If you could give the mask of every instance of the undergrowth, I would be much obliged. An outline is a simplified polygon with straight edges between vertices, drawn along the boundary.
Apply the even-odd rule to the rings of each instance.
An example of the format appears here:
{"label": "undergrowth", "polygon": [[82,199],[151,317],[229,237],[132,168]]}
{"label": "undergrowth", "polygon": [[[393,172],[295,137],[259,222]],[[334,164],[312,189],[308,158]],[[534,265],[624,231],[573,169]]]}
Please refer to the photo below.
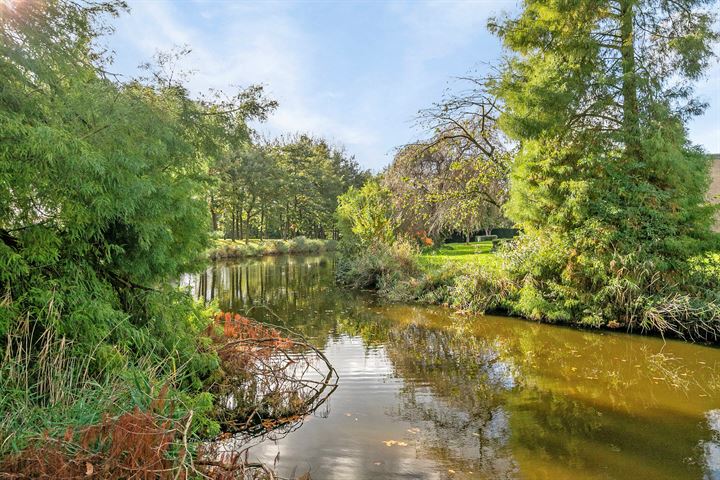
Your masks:
{"label": "undergrowth", "polygon": [[[207,348],[218,357],[218,367],[202,389],[193,390],[185,386],[188,365],[176,365],[171,357],[164,365],[155,363],[151,357],[123,366],[120,375],[92,375],[90,356],[82,359],[69,355],[71,344],[48,329],[31,349],[25,348],[31,337],[28,323],[8,336],[0,372],[0,478],[28,479],[133,478],[171,479],[204,478],[275,478],[267,465],[249,463],[241,448],[221,453],[212,439],[223,439],[228,432],[238,433],[249,438],[285,428],[290,429],[306,415],[321,405],[336,386],[337,375],[327,362],[328,382],[322,389],[317,381],[308,386],[295,371],[299,366],[317,369],[315,353],[300,339],[293,339],[275,329],[238,315],[220,312],[212,317],[205,331]],[[281,354],[282,359],[292,354],[294,361],[284,366],[273,361]]]}
{"label": "undergrowth", "polygon": [[337,244],[336,240],[312,239],[308,239],[302,235],[289,240],[276,239],[258,240],[230,240],[216,239],[213,247],[208,254],[211,259],[253,257],[269,255],[276,255],[292,253],[297,254],[304,253],[309,254],[320,253],[328,251],[334,251]]}
{"label": "undergrowth", "polygon": [[691,268],[684,276],[671,282],[658,273],[651,263],[638,268],[638,263],[633,259],[617,256],[611,263],[616,275],[603,281],[604,287],[597,289],[588,288],[582,297],[572,297],[562,283],[552,283],[550,273],[563,257],[560,248],[516,241],[504,245],[493,257],[493,261],[437,262],[431,265],[409,245],[399,241],[392,246],[380,245],[343,255],[339,262],[338,279],[340,283],[351,288],[371,289],[390,301],[413,301],[443,305],[468,313],[502,312],[537,321],[578,325],[582,327],[620,329],[634,332],[666,335],[696,341],[715,343],[720,340],[720,296],[716,288],[720,283],[720,254],[712,253],[690,259]]}

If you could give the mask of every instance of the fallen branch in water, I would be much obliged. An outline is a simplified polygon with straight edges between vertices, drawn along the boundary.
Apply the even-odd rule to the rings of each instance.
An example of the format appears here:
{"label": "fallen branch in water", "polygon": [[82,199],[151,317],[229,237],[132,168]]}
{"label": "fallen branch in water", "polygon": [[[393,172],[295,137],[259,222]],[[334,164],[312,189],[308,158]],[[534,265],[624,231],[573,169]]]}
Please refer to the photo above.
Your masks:
{"label": "fallen branch in water", "polygon": [[247,438],[265,435],[270,432],[277,434],[281,426],[289,430],[306,416],[318,410],[337,387],[338,375],[325,355],[300,335],[288,332],[281,332],[277,327],[264,324],[236,314],[221,313],[216,316],[216,321],[223,331],[222,339],[215,337],[224,376],[222,381],[215,384],[211,389],[216,396],[217,417],[227,432],[242,435]]}

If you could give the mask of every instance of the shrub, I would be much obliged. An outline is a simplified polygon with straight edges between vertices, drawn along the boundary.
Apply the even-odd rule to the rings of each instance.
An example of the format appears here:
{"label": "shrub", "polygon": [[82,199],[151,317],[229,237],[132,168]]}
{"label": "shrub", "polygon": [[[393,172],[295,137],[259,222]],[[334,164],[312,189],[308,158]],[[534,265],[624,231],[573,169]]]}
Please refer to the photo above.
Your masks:
{"label": "shrub", "polygon": [[491,269],[484,265],[472,264],[463,265],[461,272],[455,272],[451,285],[447,293],[449,306],[465,311],[477,313],[483,313],[489,310],[505,309],[508,305],[507,301],[515,290],[514,286],[507,276],[499,269]]}
{"label": "shrub", "polygon": [[267,255],[271,255],[282,254],[287,253],[289,248],[287,243],[283,240],[266,240],[262,243],[263,249],[263,254]]}
{"label": "shrub", "polygon": [[215,248],[208,253],[209,257],[213,259],[241,257],[249,257],[265,255],[272,255],[290,253],[319,253],[325,251],[333,251],[337,249],[338,242],[334,240],[312,239],[308,239],[302,235],[289,240],[270,239],[266,240],[245,242],[241,240],[234,241],[221,239],[215,241]]}
{"label": "shrub", "polygon": [[304,236],[298,236],[288,241],[289,251],[291,253],[298,253],[306,251],[307,247],[307,238]]}
{"label": "shrub", "polygon": [[311,239],[306,241],[305,248],[304,252],[311,253],[318,253],[325,250],[325,241],[320,239]]}
{"label": "shrub", "polygon": [[369,289],[378,289],[382,292],[390,292],[397,283],[410,278],[420,272],[416,261],[417,247],[406,241],[399,241],[391,246],[382,243],[374,244],[355,255],[342,257],[338,263],[337,278],[340,283],[352,288]]}
{"label": "shrub", "polygon": [[360,188],[351,187],[346,193],[338,197],[338,206],[337,210],[338,226],[343,240],[366,247],[376,243],[392,244],[396,237],[396,226],[394,221],[391,206],[391,192],[380,184],[376,179],[370,179]]}

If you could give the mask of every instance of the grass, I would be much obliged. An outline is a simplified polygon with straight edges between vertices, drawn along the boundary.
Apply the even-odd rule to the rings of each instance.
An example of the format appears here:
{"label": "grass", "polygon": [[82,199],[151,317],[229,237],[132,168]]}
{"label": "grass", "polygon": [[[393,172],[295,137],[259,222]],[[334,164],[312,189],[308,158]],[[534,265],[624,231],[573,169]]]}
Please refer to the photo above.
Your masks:
{"label": "grass", "polygon": [[246,242],[243,240],[236,240],[216,239],[212,248],[208,253],[211,259],[226,258],[253,257],[267,255],[273,255],[291,253],[317,253],[335,250],[337,242],[333,240],[311,239],[301,236],[289,240],[275,239],[268,239],[264,240],[252,239]]}
{"label": "grass", "polygon": [[422,269],[428,271],[438,269],[450,264],[457,264],[476,263],[486,265],[492,265],[497,261],[497,257],[492,251],[492,241],[485,241],[483,242],[459,243],[444,244],[439,248],[426,251],[421,254],[418,259],[420,265]]}

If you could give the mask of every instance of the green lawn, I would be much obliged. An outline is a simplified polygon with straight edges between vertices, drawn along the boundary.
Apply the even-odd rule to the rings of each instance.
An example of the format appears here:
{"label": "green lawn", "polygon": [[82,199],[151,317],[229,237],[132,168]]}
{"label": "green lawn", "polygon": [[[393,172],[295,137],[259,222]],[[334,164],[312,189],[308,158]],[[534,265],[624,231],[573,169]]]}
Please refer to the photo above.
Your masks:
{"label": "green lawn", "polygon": [[492,241],[486,241],[484,242],[458,243],[445,244],[438,249],[430,250],[421,254],[419,258],[419,263],[422,268],[427,270],[436,269],[449,264],[470,263],[480,263],[488,265],[494,263],[497,258],[495,254],[491,252],[492,248]]}

